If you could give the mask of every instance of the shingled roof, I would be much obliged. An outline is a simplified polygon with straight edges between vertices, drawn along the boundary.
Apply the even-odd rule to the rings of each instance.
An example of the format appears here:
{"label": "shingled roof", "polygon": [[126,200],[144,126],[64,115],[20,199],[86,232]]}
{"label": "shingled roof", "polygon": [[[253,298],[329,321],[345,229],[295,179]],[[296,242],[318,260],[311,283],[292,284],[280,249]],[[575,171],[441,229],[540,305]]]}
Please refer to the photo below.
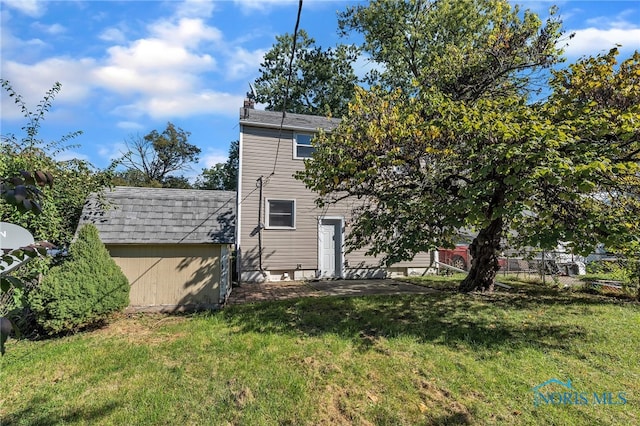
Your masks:
{"label": "shingled roof", "polygon": [[286,113],[283,122],[282,117],[282,112],[268,111],[263,111],[250,108],[240,108],[240,124],[250,124],[258,127],[279,128],[282,122],[283,129],[292,130],[298,130],[315,131],[319,129],[323,129],[329,131],[335,129],[339,124],[341,119],[302,114]]}
{"label": "shingled roof", "polygon": [[84,207],[79,226],[88,223],[94,224],[98,229],[102,242],[106,244],[159,244],[167,243],[176,244],[211,243],[234,243],[236,215],[236,193],[229,191],[128,187],[116,187],[111,190],[104,190],[103,202],[96,194],[92,194]]}

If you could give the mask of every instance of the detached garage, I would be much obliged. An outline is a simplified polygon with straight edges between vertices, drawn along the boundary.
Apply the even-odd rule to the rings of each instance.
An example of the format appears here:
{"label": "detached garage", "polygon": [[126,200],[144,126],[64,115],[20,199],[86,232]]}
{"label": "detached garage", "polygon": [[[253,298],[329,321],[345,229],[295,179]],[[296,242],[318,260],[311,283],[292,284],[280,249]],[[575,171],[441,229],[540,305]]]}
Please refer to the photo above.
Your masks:
{"label": "detached garage", "polygon": [[172,311],[215,308],[223,305],[231,290],[231,255],[234,241],[236,192],[179,189],[123,187],[117,187],[105,191],[101,196],[93,195],[86,203],[79,226],[90,222],[97,227],[102,241],[129,280],[131,286],[130,297],[130,309],[141,311]]}

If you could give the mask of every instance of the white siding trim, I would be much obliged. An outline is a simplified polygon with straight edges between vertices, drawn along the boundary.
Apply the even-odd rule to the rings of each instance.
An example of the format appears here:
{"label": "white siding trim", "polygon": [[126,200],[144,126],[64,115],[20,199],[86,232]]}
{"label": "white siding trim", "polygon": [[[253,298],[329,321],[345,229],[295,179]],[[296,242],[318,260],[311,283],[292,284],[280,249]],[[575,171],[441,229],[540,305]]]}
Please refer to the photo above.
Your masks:
{"label": "white siding trim", "polygon": [[238,149],[238,169],[237,182],[236,205],[236,225],[235,229],[236,235],[235,234],[236,256],[236,270],[239,283],[242,272],[241,269],[242,245],[241,247],[242,204],[242,183],[243,161],[243,146],[244,148],[243,137],[244,133],[242,124],[240,124],[240,129]]}

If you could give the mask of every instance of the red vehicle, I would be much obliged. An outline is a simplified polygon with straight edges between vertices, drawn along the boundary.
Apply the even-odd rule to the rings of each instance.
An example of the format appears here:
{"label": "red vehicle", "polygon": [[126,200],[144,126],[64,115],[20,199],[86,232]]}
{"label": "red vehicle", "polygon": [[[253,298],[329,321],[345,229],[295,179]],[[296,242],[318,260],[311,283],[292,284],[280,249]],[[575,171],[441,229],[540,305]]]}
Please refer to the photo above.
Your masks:
{"label": "red vehicle", "polygon": [[[469,270],[472,258],[469,252],[469,244],[456,244],[455,249],[449,249],[441,248],[438,250],[440,262],[447,264],[459,269],[465,270]],[[507,260],[504,258],[498,258],[499,268],[505,268]]]}
{"label": "red vehicle", "polygon": [[470,267],[471,261],[471,257],[469,253],[469,248],[468,244],[457,244],[454,249],[449,249],[441,248],[438,250],[439,256],[439,262],[447,264],[459,269],[466,270]]}

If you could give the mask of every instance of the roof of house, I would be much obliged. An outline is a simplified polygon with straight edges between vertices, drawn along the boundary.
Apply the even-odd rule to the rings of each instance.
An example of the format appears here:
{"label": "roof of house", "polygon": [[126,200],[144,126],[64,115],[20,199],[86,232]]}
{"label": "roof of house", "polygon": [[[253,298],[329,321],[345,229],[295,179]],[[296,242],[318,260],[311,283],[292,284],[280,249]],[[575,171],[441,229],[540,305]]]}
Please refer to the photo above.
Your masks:
{"label": "roof of house", "polygon": [[84,207],[79,226],[89,222],[97,226],[102,242],[106,244],[155,244],[234,243],[236,212],[236,193],[230,191],[128,187],[116,187],[104,191],[102,197],[92,193]]}
{"label": "roof of house", "polygon": [[319,129],[332,130],[336,128],[341,120],[337,118],[309,115],[289,113],[285,114],[284,123],[282,119],[282,112],[268,111],[263,111],[250,108],[240,108],[240,124],[248,124],[259,127],[279,128],[282,122],[283,128],[289,130],[300,130],[315,131]]}

